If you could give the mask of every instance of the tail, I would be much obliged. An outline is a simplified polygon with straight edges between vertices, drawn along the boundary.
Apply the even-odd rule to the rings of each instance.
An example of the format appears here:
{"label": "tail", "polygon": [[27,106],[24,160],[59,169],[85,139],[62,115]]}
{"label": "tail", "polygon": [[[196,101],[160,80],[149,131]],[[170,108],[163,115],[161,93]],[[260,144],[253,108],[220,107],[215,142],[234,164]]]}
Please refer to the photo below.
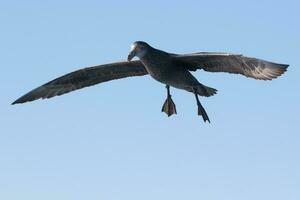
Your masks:
{"label": "tail", "polygon": [[[209,97],[215,95],[213,94],[217,94],[217,89],[212,88],[204,85],[200,83],[199,85],[195,86],[193,86],[194,90],[196,90],[197,94],[199,94],[201,96]],[[194,92],[193,89],[188,90],[191,92]]]}

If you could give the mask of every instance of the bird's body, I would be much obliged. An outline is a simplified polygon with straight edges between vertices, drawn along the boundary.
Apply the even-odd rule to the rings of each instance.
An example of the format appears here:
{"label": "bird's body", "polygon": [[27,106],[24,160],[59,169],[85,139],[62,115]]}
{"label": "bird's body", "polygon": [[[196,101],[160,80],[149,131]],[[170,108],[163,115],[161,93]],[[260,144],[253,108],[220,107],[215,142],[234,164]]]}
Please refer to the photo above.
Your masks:
{"label": "bird's body", "polygon": [[[137,41],[131,46],[131,50],[128,56],[128,62],[123,62],[113,63],[90,67],[75,71],[53,80],[33,90],[16,100],[13,104],[31,101],[42,98],[43,99],[61,95],[85,87],[112,80],[133,76],[142,76],[148,74],[156,80],[166,85],[167,91],[167,98],[161,110],[169,116],[177,113],[175,105],[170,94],[170,86],[190,92],[194,93],[197,102],[198,110],[198,115],[202,115],[204,121],[210,121],[205,110],[198,99],[198,95],[203,96],[211,96],[215,94],[217,90],[203,85],[192,75],[190,71],[195,71],[201,69],[211,72],[225,72],[239,74],[249,77],[262,80],[271,80],[283,74],[287,70],[288,65],[274,63],[259,59],[247,57],[237,54],[206,52],[187,54],[172,54],[154,48],[142,41]],[[135,55],[141,60],[130,61]]]}
{"label": "bird's body", "polygon": [[186,78],[186,77],[189,72],[184,68],[177,66],[172,63],[172,57],[168,53],[151,48],[150,50],[149,48],[149,52],[147,55],[140,59],[147,71],[151,77],[160,82],[172,86],[179,85],[179,83],[183,84],[188,80],[179,80],[183,78],[187,79]]}
{"label": "bird's body", "polygon": [[193,93],[193,88],[195,88],[198,94],[202,96],[210,96],[216,93],[216,89],[208,90],[211,92],[207,95],[206,91],[203,91],[203,85],[193,76],[189,70],[182,65],[176,63],[176,54],[172,54],[150,47],[147,54],[143,57],[139,59],[141,60],[147,71],[151,77],[158,81],[162,83],[176,88],[185,90]]}

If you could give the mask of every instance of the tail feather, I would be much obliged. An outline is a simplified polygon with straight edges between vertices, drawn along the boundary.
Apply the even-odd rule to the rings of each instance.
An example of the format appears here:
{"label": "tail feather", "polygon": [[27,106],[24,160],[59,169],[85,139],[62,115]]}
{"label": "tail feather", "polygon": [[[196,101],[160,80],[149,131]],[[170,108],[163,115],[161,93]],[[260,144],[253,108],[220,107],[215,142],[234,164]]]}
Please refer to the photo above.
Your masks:
{"label": "tail feather", "polygon": [[[217,94],[217,89],[206,86],[202,84],[200,84],[198,85],[193,87],[194,89],[195,91],[196,89],[197,94],[199,94],[201,96],[209,97],[215,95],[213,94]],[[194,92],[193,89],[191,89],[187,91]]]}

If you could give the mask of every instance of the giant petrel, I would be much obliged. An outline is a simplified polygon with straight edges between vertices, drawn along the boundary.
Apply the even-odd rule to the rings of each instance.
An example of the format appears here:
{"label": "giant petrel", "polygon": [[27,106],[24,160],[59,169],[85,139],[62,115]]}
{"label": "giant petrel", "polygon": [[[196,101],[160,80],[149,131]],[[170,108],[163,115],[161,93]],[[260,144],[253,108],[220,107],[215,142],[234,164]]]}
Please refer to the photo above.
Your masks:
{"label": "giant petrel", "polygon": [[[164,103],[161,111],[164,112],[169,116],[176,113],[176,107],[170,95],[170,86],[188,91],[194,94],[198,108],[198,115],[202,115],[204,122],[210,122],[209,118],[205,110],[199,100],[198,95],[208,97],[216,94],[217,90],[206,86],[200,83],[190,72],[199,69],[211,72],[225,72],[239,74],[249,77],[262,80],[270,80],[279,76],[285,72],[288,66],[284,64],[279,64],[259,59],[244,56],[240,54],[221,53],[209,52],[203,52],[187,54],[175,54],[156,49],[145,42],[141,41],[137,41],[132,44],[128,57],[128,61],[99,65],[81,69],[70,73],[49,82],[33,90],[16,100],[12,104],[22,103],[39,99],[43,99],[61,95],[81,88],[116,79],[134,76],[140,76],[148,74],[156,80],[166,85],[167,93],[167,98]],[[130,61],[136,56],[139,60]]]}

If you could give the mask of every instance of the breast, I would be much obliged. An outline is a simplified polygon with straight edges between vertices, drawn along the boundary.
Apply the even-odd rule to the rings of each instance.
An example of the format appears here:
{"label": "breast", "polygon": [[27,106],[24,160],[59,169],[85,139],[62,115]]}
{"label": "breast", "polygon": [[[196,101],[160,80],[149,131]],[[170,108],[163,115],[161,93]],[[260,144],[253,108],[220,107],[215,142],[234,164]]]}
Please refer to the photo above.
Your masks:
{"label": "breast", "polygon": [[152,77],[157,80],[159,81],[164,78],[167,74],[166,65],[162,64],[164,63],[153,62],[152,60],[148,61],[149,60],[143,60],[142,62],[144,65],[147,71],[151,76]]}
{"label": "breast", "polygon": [[150,75],[150,76],[156,80],[165,84],[172,85],[176,84],[176,85],[180,84],[180,83],[182,79],[186,79],[186,71],[183,67],[175,65],[173,61],[171,56],[168,53],[160,51],[153,51],[142,58],[140,58],[141,61],[144,65],[147,71]]}

